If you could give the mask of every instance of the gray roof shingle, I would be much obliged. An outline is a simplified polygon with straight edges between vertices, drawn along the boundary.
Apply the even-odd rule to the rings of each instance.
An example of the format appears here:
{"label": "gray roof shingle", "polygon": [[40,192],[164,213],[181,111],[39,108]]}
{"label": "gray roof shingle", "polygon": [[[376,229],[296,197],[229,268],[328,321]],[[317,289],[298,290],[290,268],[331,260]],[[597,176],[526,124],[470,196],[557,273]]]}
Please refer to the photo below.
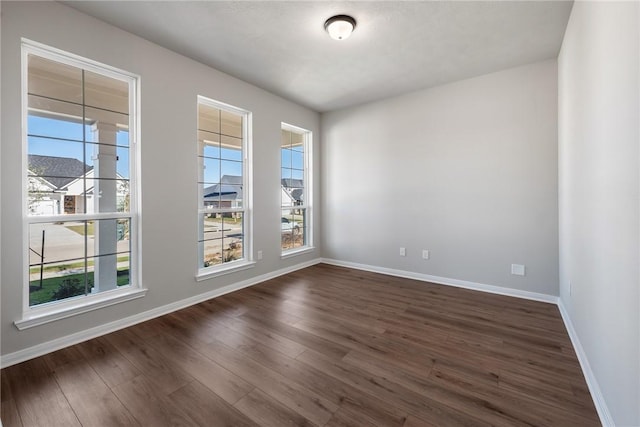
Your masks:
{"label": "gray roof shingle", "polygon": [[76,179],[84,175],[93,169],[93,167],[86,165],[80,160],[73,158],[29,154],[28,161],[29,170],[35,175],[43,178],[55,186],[58,191]]}

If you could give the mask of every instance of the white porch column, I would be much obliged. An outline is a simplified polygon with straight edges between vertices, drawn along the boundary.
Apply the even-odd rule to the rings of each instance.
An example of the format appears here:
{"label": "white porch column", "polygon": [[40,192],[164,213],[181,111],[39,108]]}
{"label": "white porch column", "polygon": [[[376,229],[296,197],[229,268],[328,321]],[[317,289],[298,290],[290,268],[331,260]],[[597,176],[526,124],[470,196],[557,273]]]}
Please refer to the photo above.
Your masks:
{"label": "white porch column", "polygon": [[[117,126],[113,124],[97,122],[92,127],[93,141],[101,143],[95,145],[93,158],[94,164],[94,178],[103,178],[94,180],[94,212],[115,212],[117,208],[117,196],[116,165],[117,161],[116,146],[116,140]],[[117,288],[117,282],[117,231],[117,220],[103,220],[94,222],[94,251],[95,255],[110,254],[94,258],[94,283],[92,291],[94,293]]]}

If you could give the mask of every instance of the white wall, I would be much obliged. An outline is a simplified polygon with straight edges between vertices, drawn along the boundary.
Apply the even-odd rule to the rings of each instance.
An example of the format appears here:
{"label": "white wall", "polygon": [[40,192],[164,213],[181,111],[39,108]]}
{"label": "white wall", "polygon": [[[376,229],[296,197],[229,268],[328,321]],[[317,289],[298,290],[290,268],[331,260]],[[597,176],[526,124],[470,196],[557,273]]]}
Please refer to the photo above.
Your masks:
{"label": "white wall", "polygon": [[[284,122],[309,129],[317,136],[319,129],[318,114],[85,15],[56,2],[2,2],[2,166],[2,355],[12,353],[41,343],[124,318],[205,292],[320,257],[320,247],[308,254],[284,260],[280,259],[280,125]],[[149,289],[147,297],[18,332],[12,322],[21,317],[23,278],[23,240],[21,226],[21,119],[20,46],[21,36],[141,75],[142,187],[142,284]],[[196,115],[197,95],[206,96],[253,112],[254,200],[254,251],[264,250],[264,258],[252,269],[200,282],[194,280],[197,264],[197,176]],[[319,143],[314,144],[316,180],[315,196],[319,196]],[[315,215],[314,227],[319,228],[319,215]]]}
{"label": "white wall", "polygon": [[560,229],[560,294],[612,416],[617,425],[640,425],[640,273],[638,265],[640,258],[640,209],[639,90],[640,59],[639,30],[639,2],[578,2],[574,4],[559,57],[559,163]]}
{"label": "white wall", "polygon": [[[322,114],[323,216],[323,255],[328,258],[551,295],[558,295],[557,146],[557,69],[555,59],[474,78],[354,108]],[[526,264],[526,277],[510,275],[511,263]],[[421,260],[422,248],[431,251],[431,260]],[[407,257],[399,257],[399,247],[407,247]]]}

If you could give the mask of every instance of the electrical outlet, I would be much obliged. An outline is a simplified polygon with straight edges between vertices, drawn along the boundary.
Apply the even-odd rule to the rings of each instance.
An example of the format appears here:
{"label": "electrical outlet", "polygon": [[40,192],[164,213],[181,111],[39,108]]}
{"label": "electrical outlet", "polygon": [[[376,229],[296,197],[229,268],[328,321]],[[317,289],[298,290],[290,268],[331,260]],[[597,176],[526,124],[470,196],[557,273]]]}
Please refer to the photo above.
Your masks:
{"label": "electrical outlet", "polygon": [[258,260],[262,260],[263,256],[263,252],[262,250],[258,250],[257,253],[257,258]]}
{"label": "electrical outlet", "polygon": [[430,251],[428,250],[424,250],[423,248],[422,254],[422,258],[426,260],[428,260],[430,257]]}
{"label": "electrical outlet", "polygon": [[516,264],[512,264],[511,267],[511,273],[512,275],[525,276],[525,265]]}
{"label": "electrical outlet", "polygon": [[406,257],[406,249],[404,247],[400,247],[399,254],[399,255],[404,257],[405,255]]}

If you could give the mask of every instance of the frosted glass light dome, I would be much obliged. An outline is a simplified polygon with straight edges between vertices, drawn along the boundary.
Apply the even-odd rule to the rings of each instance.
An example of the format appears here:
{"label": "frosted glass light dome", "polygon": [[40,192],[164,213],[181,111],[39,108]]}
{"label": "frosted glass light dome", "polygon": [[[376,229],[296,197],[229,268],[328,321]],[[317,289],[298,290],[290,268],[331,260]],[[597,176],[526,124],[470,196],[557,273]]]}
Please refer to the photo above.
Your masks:
{"label": "frosted glass light dome", "polygon": [[338,15],[330,18],[326,21],[324,26],[330,37],[336,40],[343,40],[349,37],[355,28],[356,27],[356,23],[355,19],[349,16],[345,15]]}

